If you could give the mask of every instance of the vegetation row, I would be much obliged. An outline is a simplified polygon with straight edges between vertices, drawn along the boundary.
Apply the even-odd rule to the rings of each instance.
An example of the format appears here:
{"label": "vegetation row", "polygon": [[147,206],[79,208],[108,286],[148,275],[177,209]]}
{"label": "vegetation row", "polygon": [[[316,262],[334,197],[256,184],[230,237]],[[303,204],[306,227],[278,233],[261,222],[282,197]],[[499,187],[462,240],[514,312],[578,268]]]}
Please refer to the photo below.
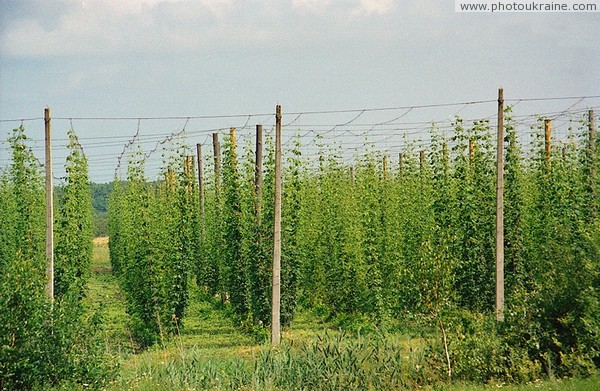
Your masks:
{"label": "vegetation row", "polygon": [[70,131],[68,148],[70,153],[65,162],[66,176],[55,203],[54,300],[50,300],[47,293],[45,238],[45,195],[43,169],[34,156],[23,127],[15,129],[8,141],[12,152],[11,164],[0,173],[0,390],[27,389],[34,387],[47,388],[65,381],[96,386],[103,384],[113,369],[104,353],[104,346],[98,338],[97,333],[101,318],[87,310],[83,304],[90,267],[92,247],[92,212],[87,160],[75,134]]}
{"label": "vegetation row", "polygon": [[[545,139],[543,119],[530,130],[534,140],[530,145],[521,145],[509,107],[505,114],[505,222],[506,320],[498,325],[493,321],[495,293],[496,171],[495,133],[487,119],[468,124],[456,117],[451,133],[431,128],[431,144],[424,159],[417,159],[417,151],[409,143],[400,165],[391,169],[382,153],[370,150],[349,165],[334,146],[321,146],[318,158],[311,161],[302,155],[299,140],[285,152],[282,235],[282,323],[289,324],[298,310],[318,311],[343,327],[391,329],[419,320],[443,336],[441,367],[458,378],[482,381],[499,378],[511,381],[534,379],[542,375],[563,376],[593,373],[600,364],[600,233],[597,208],[599,152],[590,136],[589,118],[584,117],[562,148],[550,148]],[[141,152],[130,161],[127,178],[116,179],[109,206],[110,258],[125,290],[135,338],[143,345],[152,345],[163,333],[172,333],[184,326],[190,280],[232,308],[242,328],[265,336],[270,320],[274,163],[273,134],[267,134],[265,163],[256,170],[253,145],[239,147],[233,130],[204,162],[203,192],[200,196],[191,152],[183,144],[171,153],[157,182],[144,177],[144,160]]]}

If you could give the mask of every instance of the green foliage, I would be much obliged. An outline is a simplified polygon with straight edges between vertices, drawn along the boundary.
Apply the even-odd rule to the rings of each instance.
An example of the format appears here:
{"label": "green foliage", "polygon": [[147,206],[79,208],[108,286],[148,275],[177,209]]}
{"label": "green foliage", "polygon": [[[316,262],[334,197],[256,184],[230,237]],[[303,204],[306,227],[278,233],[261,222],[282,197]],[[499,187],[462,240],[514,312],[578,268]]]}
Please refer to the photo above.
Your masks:
{"label": "green foliage", "polygon": [[[355,158],[351,166],[342,157],[337,145],[325,146],[317,136],[318,160],[308,161],[298,140],[287,141],[284,161],[282,285],[282,323],[290,324],[297,307],[318,312],[345,328],[386,328],[420,316],[442,319],[444,314],[471,311],[474,319],[452,315],[449,320],[454,339],[450,341],[459,379],[522,381],[543,373],[563,376],[592,373],[599,365],[599,241],[597,209],[599,151],[590,149],[585,118],[576,132],[561,147],[555,145],[551,156],[546,155],[542,121],[533,127],[534,143],[522,146],[510,108],[505,109],[505,253],[507,326],[497,327],[489,318],[495,307],[496,167],[495,131],[488,120],[476,120],[469,124],[456,116],[451,129],[441,130],[432,125],[430,149],[417,156],[415,147],[407,144],[400,167],[391,170],[385,153],[368,150]],[[170,166],[176,179],[150,184],[135,174],[114,188],[111,204],[111,255],[115,270],[123,272],[125,290],[135,304],[129,312],[151,326],[150,335],[169,329],[168,320],[185,312],[187,276],[193,268],[198,285],[235,314],[237,323],[260,335],[270,321],[273,233],[274,161],[273,134],[268,133],[266,159],[259,172],[265,174],[262,194],[256,193],[254,158],[249,144],[241,155],[233,133],[223,141],[223,171],[218,173],[211,157],[207,157],[205,215],[199,216],[194,190],[184,191],[190,183],[180,162]],[[477,361],[488,354],[495,357],[490,361]]]}
{"label": "green foliage", "polygon": [[93,233],[94,237],[104,237],[108,236],[108,212],[99,212],[95,209],[93,212]]}
{"label": "green foliage", "polygon": [[506,137],[504,141],[509,143],[506,149],[504,177],[505,181],[504,194],[505,199],[504,216],[505,234],[505,267],[507,302],[509,306],[518,301],[518,297],[524,288],[530,277],[530,266],[526,259],[525,234],[526,200],[527,186],[523,164],[521,146],[517,138],[516,129],[512,115],[512,110],[509,105],[505,110]]}
{"label": "green foliage", "polygon": [[[488,314],[494,309],[495,245],[495,153],[489,121],[476,121],[468,129],[458,117],[450,139],[433,127],[430,159],[418,169],[407,153],[398,174],[390,177],[379,164],[383,157],[374,153],[366,154],[355,169],[343,164],[334,156],[322,152],[316,174],[301,175],[299,215],[296,252],[300,255],[301,303],[312,308],[326,308],[325,312],[337,318],[367,315],[377,322],[409,314],[437,314],[453,308]],[[492,332],[495,336],[489,341],[482,337],[491,330],[486,325],[463,332],[464,343],[456,345],[457,359],[465,369],[464,377],[478,380],[496,378],[519,381],[544,373],[563,376],[592,373],[599,363],[598,356],[598,222],[593,212],[596,201],[595,159],[587,146],[587,135],[579,145],[573,136],[563,149],[557,148],[550,158],[546,157],[541,124],[537,129],[538,137],[526,155],[520,149],[510,108],[506,112],[505,231],[507,301],[512,327]],[[500,357],[498,362],[476,365],[470,357],[490,354]],[[467,373],[479,365],[482,372]],[[581,133],[585,134],[586,121],[582,121]]]}
{"label": "green foliage", "polygon": [[69,300],[74,304],[79,304],[84,295],[89,276],[92,253],[92,211],[90,187],[88,176],[88,166],[87,161],[75,134],[70,130],[68,147],[71,152],[67,158],[66,169],[67,174],[66,183],[62,189],[62,195],[55,226],[55,299],[60,300]]}
{"label": "green foliage", "polygon": [[[493,382],[508,383],[522,383],[539,379],[542,373],[542,363],[538,360],[530,357],[526,347],[518,344],[513,344],[511,340],[505,337],[498,328],[498,324],[492,316],[462,310],[450,312],[435,320],[443,326],[448,346],[444,346],[441,330],[435,341],[427,350],[428,365],[437,372],[437,377],[441,379],[466,381],[477,383],[489,383]],[[448,357],[450,361],[451,375],[448,377]]]}
{"label": "green foliage", "polygon": [[165,162],[164,179],[155,183],[148,183],[144,177],[142,153],[135,154],[128,167],[128,177],[126,182],[115,180],[109,203],[109,213],[110,253],[113,269],[119,276],[127,301],[127,311],[131,317],[131,327],[134,337],[144,348],[176,332],[182,327],[188,300],[188,283],[192,273],[193,259],[198,255],[200,247],[198,212],[196,202],[198,196],[194,189],[194,177],[191,159],[184,160],[186,149],[182,147]]}
{"label": "green foliage", "polygon": [[258,352],[247,358],[241,357],[232,358],[212,356],[196,349],[180,353],[161,362],[147,359],[137,366],[134,380],[128,383],[128,387],[147,389],[173,388],[178,389],[234,389],[269,390],[296,390],[301,389],[320,390],[361,389],[394,390],[417,386],[432,381],[425,378],[426,374],[423,370],[423,353],[420,348],[410,352],[397,341],[385,335],[364,336],[360,335],[326,334],[317,336],[315,340],[290,344],[286,343],[276,349],[269,347],[259,347]]}
{"label": "green foliage", "polygon": [[237,314],[242,318],[248,313],[247,290],[246,280],[247,272],[246,260],[242,254],[242,213],[240,181],[240,176],[238,165],[237,143],[234,129],[225,139],[223,145],[223,175],[222,179],[223,187],[223,231],[222,235],[223,243],[221,265],[225,289],[230,302]]}
{"label": "green foliage", "polygon": [[325,390],[354,389],[403,389],[417,384],[419,371],[417,363],[420,358],[420,352],[408,353],[398,344],[384,336],[377,336],[349,338],[343,335],[332,335],[326,334],[311,342],[302,343],[297,346],[285,345],[278,351],[272,350],[263,350],[257,360],[254,370],[253,387],[257,389],[280,389],[285,390],[302,389]]}
{"label": "green foliage", "polygon": [[[285,326],[291,323],[298,301],[298,284],[300,260],[301,256],[299,244],[300,214],[302,190],[302,165],[300,147],[299,141],[295,141],[294,146],[287,158],[287,165],[288,169],[283,180],[286,184],[286,190],[282,197],[282,215],[286,217],[282,224],[282,253],[281,288],[282,292],[281,303],[281,323]],[[263,259],[268,261],[268,254],[263,254]],[[271,224],[270,219],[266,223]],[[270,296],[266,294],[266,299]],[[264,248],[262,251],[266,252]]]}
{"label": "green foliage", "polygon": [[494,277],[495,263],[494,259],[495,237],[495,185],[494,158],[490,139],[489,122],[476,121],[467,133],[462,128],[458,119],[454,139],[459,143],[455,147],[454,175],[455,179],[457,208],[454,223],[458,228],[459,235],[455,244],[455,255],[462,261],[458,266],[456,280],[459,302],[467,308],[478,310],[493,308],[494,298]]}
{"label": "green foliage", "polygon": [[0,202],[2,206],[0,224],[3,242],[0,248],[0,389],[29,389],[33,387],[58,385],[64,382],[86,384],[95,388],[103,385],[112,371],[97,334],[99,321],[95,316],[85,312],[80,300],[85,294],[86,277],[89,272],[91,252],[91,206],[87,176],[87,164],[74,135],[70,134],[71,155],[66,159],[67,182],[56,212],[56,300],[51,303],[46,294],[45,227],[44,187],[40,168],[29,146],[23,127],[15,129],[10,140],[13,154],[12,164],[0,181]]}
{"label": "green foliage", "polygon": [[5,265],[2,271],[1,295],[0,328],[1,347],[0,362],[1,369],[0,384],[1,388],[31,387],[35,382],[46,378],[50,375],[47,367],[37,368],[44,360],[47,346],[47,333],[50,329],[46,323],[46,316],[51,314],[50,307],[45,296],[45,287],[44,274],[39,273],[39,267],[33,259],[24,256],[19,252],[10,259],[5,259]]}
{"label": "green foliage", "polygon": [[[257,173],[254,154],[249,145],[245,145],[245,153],[240,160],[235,132],[224,139],[222,174],[217,173],[215,168],[208,174],[205,217],[201,224],[202,248],[197,267],[197,281],[209,293],[220,296],[223,304],[230,305],[238,321],[249,331],[259,336],[264,335],[264,329],[271,321],[271,266],[272,260],[273,210],[272,206],[274,177],[274,152],[272,134],[267,135],[267,150],[264,164],[257,171],[265,178],[258,194],[255,181]],[[296,301],[296,268],[294,263],[297,258],[285,258],[282,270],[282,318],[284,325],[291,321]],[[294,218],[282,223],[285,232],[293,231],[296,224]],[[295,244],[286,237],[283,245],[291,256]],[[294,204],[284,202],[284,208],[293,215]]]}
{"label": "green foliage", "polygon": [[76,383],[85,383],[94,388],[102,386],[113,372],[114,366],[106,357],[102,341],[98,336],[100,320],[83,312],[81,308],[74,307],[65,302],[56,302],[52,307],[45,296],[45,282],[39,273],[35,273],[30,261],[21,257],[16,257],[9,268],[3,272],[0,301],[3,309],[0,313],[0,389],[28,389],[36,385],[52,385],[68,381]]}
{"label": "green foliage", "polygon": [[520,344],[528,346],[530,356],[544,362],[546,373],[553,375],[567,376],[579,373],[589,374],[599,362],[598,355],[600,344],[598,329],[598,266],[597,218],[590,215],[589,200],[593,198],[587,185],[591,179],[588,164],[581,165],[573,143],[547,157],[543,143],[543,127],[539,126],[538,135],[528,177],[530,197],[526,202],[526,223],[529,228],[524,236],[525,249],[530,265],[526,273],[527,280],[518,296],[520,301],[513,304],[512,309],[517,316],[510,334],[521,339]]}
{"label": "green foliage", "polygon": [[[272,235],[272,214],[265,210],[270,206],[264,202],[269,199],[263,195],[273,193],[269,188],[257,188],[256,183],[256,175],[264,176],[262,166],[257,173],[256,166],[256,158],[248,146],[245,151],[247,156],[243,171],[242,196],[242,216],[244,237],[243,241],[244,255],[247,266],[247,274],[245,283],[247,287],[247,299],[249,310],[247,317],[247,324],[255,334],[260,335],[260,329],[270,324],[271,314],[271,256],[270,252]],[[270,153],[266,165],[270,168]],[[271,176],[268,176],[266,182],[270,183]]]}
{"label": "green foliage", "polygon": [[38,163],[27,143],[24,127],[14,129],[12,136],[9,140],[13,153],[11,166],[8,172],[8,187],[11,192],[9,196],[13,198],[12,204],[15,208],[14,223],[14,228],[7,227],[13,236],[7,239],[14,245],[14,252],[6,254],[9,258],[20,252],[25,257],[35,260],[35,267],[39,270],[45,270],[44,256],[45,252],[45,226],[44,219],[45,213],[44,202],[43,179]]}
{"label": "green foliage", "polygon": [[222,303],[226,303],[227,287],[226,273],[227,267],[224,263],[224,248],[226,244],[224,240],[224,210],[222,180],[222,173],[216,169],[222,170],[221,163],[222,159],[220,154],[214,156],[214,164],[212,158],[206,157],[206,166],[214,168],[207,174],[202,172],[205,184],[205,200],[204,215],[200,216],[200,229],[197,234],[200,238],[200,246],[195,267],[197,283],[211,295],[220,297]]}

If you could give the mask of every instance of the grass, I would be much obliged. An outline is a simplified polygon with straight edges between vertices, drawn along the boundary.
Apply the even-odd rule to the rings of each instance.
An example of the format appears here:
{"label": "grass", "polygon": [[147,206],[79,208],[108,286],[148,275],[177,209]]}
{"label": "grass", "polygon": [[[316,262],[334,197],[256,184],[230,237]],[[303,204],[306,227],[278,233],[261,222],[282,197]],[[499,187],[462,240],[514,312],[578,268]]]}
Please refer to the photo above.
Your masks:
{"label": "grass", "polygon": [[[420,364],[425,340],[416,334],[400,333],[387,334],[383,339],[373,332],[360,338],[337,331],[316,312],[300,312],[290,327],[283,330],[283,346],[274,349],[241,332],[218,300],[209,297],[193,285],[190,294],[190,305],[180,333],[145,351],[139,352],[128,330],[128,319],[124,299],[110,265],[107,238],[97,238],[94,242],[94,255],[87,303],[92,308],[99,309],[104,315],[104,329],[107,351],[120,362],[120,372],[106,390],[155,390],[238,389],[255,390],[300,389],[394,389],[413,388],[428,376]],[[454,383],[448,385],[438,384],[423,389],[464,390],[487,390],[499,388],[518,391],[537,390],[600,390],[600,376],[587,379],[540,381],[522,385],[489,384],[481,385]],[[395,374],[399,370],[402,376]]]}
{"label": "grass", "polygon": [[132,352],[135,346],[127,327],[127,314],[123,296],[121,292],[116,278],[112,273],[112,268],[110,264],[108,246],[108,238],[95,238],[93,245],[92,274],[90,279],[86,301],[89,307],[95,310],[99,310],[103,316],[103,327],[107,350],[111,354],[121,355]]}
{"label": "grass", "polygon": [[549,380],[543,381],[539,380],[531,383],[519,385],[494,384],[486,385],[460,384],[453,384],[449,386],[442,387],[438,387],[439,390],[463,391],[488,391],[493,388],[508,391],[538,391],[542,390],[547,391],[596,391],[600,389],[600,376],[595,376],[587,379],[577,379]]}
{"label": "grass", "polygon": [[238,363],[244,360],[249,366],[255,355],[261,348],[252,338],[242,333],[234,327],[231,319],[219,308],[219,304],[205,295],[196,288],[192,287],[190,305],[182,328],[179,334],[146,351],[138,352],[137,345],[132,341],[128,326],[128,317],[124,300],[117,279],[112,273],[109,257],[108,238],[95,238],[94,243],[94,253],[88,295],[86,299],[89,306],[102,312],[104,321],[104,328],[107,351],[119,360],[121,369],[118,377],[107,389],[112,390],[134,389],[143,390],[161,390],[166,388],[167,383],[172,383],[174,379],[167,381],[160,376],[165,370],[172,371],[188,359],[196,363],[203,362],[220,366]]}

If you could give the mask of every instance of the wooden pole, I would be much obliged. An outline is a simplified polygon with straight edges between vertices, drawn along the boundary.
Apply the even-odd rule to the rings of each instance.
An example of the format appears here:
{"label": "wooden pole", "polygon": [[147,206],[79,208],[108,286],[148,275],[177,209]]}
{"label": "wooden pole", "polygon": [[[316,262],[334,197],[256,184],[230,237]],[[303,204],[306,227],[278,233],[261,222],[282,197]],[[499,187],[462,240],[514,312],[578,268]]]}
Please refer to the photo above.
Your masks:
{"label": "wooden pole", "polygon": [[196,147],[197,147],[197,159],[198,179],[199,193],[200,213],[202,221],[204,221],[205,213],[204,187],[203,168],[202,145],[198,143]]}
{"label": "wooden pole", "polygon": [[[590,166],[590,187],[592,196],[592,200],[595,200],[595,176],[596,172],[595,168],[596,160],[596,144],[595,137],[596,131],[594,110],[589,110],[588,115],[589,139],[588,153],[589,153],[588,163]],[[596,203],[597,202],[593,201],[591,207],[591,216],[595,218],[597,216]]]}
{"label": "wooden pole", "polygon": [[[222,176],[221,169],[222,160],[221,157],[221,152],[219,140],[219,134],[215,132],[212,134],[213,142],[214,167],[215,183],[215,197],[216,215],[218,219],[222,218],[221,213],[222,212],[221,189]],[[226,300],[226,295],[222,280],[222,276],[219,276],[218,280],[219,290],[221,290],[220,294],[221,302],[224,304]],[[218,264],[218,269],[222,266]],[[218,274],[222,273],[220,270]]]}
{"label": "wooden pole", "polygon": [[448,176],[449,166],[449,154],[448,141],[444,139],[443,146],[443,168],[444,176]]}
{"label": "wooden pole", "polygon": [[422,149],[419,153],[420,169],[421,175],[425,174],[424,173],[425,165],[425,151],[423,150]]}
{"label": "wooden pole", "polygon": [[193,157],[189,155],[188,154],[185,158],[185,171],[186,181],[188,182],[187,186],[188,196],[191,196],[192,192],[192,165],[194,164],[193,159]]}
{"label": "wooden pole", "polygon": [[402,174],[404,162],[403,161],[403,153],[399,153],[399,163],[398,169],[399,167],[399,173]]}
{"label": "wooden pole", "polygon": [[[214,173],[215,175],[215,202],[216,216],[218,220],[222,218],[223,205],[221,205],[221,145],[219,142],[219,133],[215,132],[213,135],[213,155],[215,163]],[[219,275],[218,281],[219,290],[219,294],[221,297],[221,303],[225,304],[227,297],[223,283],[221,275]],[[217,262],[218,268],[222,266]],[[219,274],[222,272],[219,270]]]}
{"label": "wooden pole", "polygon": [[475,140],[471,139],[469,141],[469,165],[472,169],[474,165],[475,149]]}
{"label": "wooden pole", "polygon": [[498,107],[497,142],[497,200],[496,223],[496,319],[499,323],[504,321],[504,212],[503,207],[504,197],[503,193],[504,187],[503,181],[504,163],[504,99],[503,88],[498,89]]}
{"label": "wooden pole", "polygon": [[551,120],[549,119],[545,119],[544,121],[545,139],[545,157],[546,165],[549,169],[550,164],[551,152]]}
{"label": "wooden pole", "polygon": [[355,182],[355,171],[353,166],[351,166],[349,167],[350,177],[351,186],[353,189]]}
{"label": "wooden pole", "polygon": [[236,128],[234,127],[230,127],[230,133],[231,145],[234,153],[232,154],[236,156],[237,156],[236,150],[237,146],[236,132]]}
{"label": "wooden pole", "polygon": [[218,196],[219,196],[221,185],[221,155],[220,148],[219,137],[218,133],[212,133],[213,141],[213,148],[215,171],[215,190]]}
{"label": "wooden pole", "polygon": [[255,220],[257,228],[261,225],[262,201],[263,172],[262,166],[263,141],[263,125],[256,125],[255,166]]}
{"label": "wooden pole", "polygon": [[47,281],[46,292],[49,299],[53,302],[54,296],[54,248],[53,225],[53,184],[52,161],[51,132],[51,115],[50,108],[45,108],[44,116],[45,120],[45,170],[46,204],[46,258],[47,262],[46,275]]}
{"label": "wooden pole", "polygon": [[188,181],[189,179],[189,186],[190,202],[194,201],[190,198],[192,197],[194,188],[194,172],[195,158],[194,154],[189,156],[190,161],[189,176]]}
{"label": "wooden pole", "polygon": [[189,177],[191,169],[191,162],[189,154],[184,157],[184,173],[186,177]]}
{"label": "wooden pole", "polygon": [[166,186],[167,192],[174,192],[175,186],[175,175],[173,170],[170,166],[167,170],[166,177]]}
{"label": "wooden pole", "polygon": [[281,106],[277,104],[276,109],[276,137],[275,160],[275,189],[274,212],[274,229],[273,272],[272,297],[272,344],[277,346],[280,342],[280,284],[281,250],[281,238],[282,186],[282,161]]}
{"label": "wooden pole", "polygon": [[383,179],[386,180],[387,178],[387,168],[388,164],[387,159],[387,155],[384,155],[383,158]]}
{"label": "wooden pole", "polygon": [[589,121],[588,119],[589,133],[589,146],[590,158],[593,158],[593,154],[595,153],[595,135],[596,131],[595,124],[595,117],[594,110],[589,110],[588,115]]}

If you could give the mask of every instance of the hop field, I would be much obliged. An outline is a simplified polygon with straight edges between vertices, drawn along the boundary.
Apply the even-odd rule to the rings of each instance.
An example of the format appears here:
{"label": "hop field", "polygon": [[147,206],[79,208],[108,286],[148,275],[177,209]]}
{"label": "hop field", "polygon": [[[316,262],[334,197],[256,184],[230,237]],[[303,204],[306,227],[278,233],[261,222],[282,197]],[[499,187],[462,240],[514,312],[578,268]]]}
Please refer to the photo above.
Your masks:
{"label": "hop field", "polygon": [[[551,136],[551,119],[538,117],[529,122],[526,135],[509,107],[502,111],[504,137],[495,140],[497,128],[488,119],[467,121],[455,116],[449,128],[430,127],[427,149],[408,141],[393,160],[388,151],[367,147],[351,159],[339,148],[346,140],[317,138],[307,146],[299,133],[283,144],[281,218],[281,304],[282,345],[270,346],[273,258],[276,245],[275,180],[279,172],[273,131],[267,130],[264,139],[230,129],[224,136],[214,133],[211,155],[198,146],[195,157],[183,138],[165,146],[159,175],[149,179],[144,169],[148,155],[132,143],[125,177],[117,168],[108,205],[108,238],[92,238],[92,203],[86,158],[75,134],[71,132],[64,184],[56,188],[55,300],[47,300],[44,249],[44,195],[42,172],[21,126],[10,137],[11,163],[0,175],[0,236],[1,315],[0,388],[217,389],[396,389],[522,385],[529,387],[595,388],[600,360],[600,227],[598,217],[599,151],[595,143],[594,111],[580,112],[576,124],[560,142]],[[504,321],[497,321],[497,239],[498,187],[503,193]],[[498,182],[498,143],[504,157],[503,182]]]}

